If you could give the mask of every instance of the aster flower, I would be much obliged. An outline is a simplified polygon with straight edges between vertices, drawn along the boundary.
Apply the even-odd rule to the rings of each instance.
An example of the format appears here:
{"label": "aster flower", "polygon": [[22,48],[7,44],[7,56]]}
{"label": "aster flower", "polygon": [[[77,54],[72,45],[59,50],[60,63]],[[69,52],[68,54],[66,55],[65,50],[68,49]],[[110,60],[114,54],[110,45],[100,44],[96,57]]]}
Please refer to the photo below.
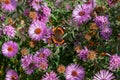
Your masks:
{"label": "aster flower", "polygon": [[48,67],[48,60],[46,59],[42,59],[42,61],[41,59],[39,63],[38,66],[39,64],[38,68],[41,70],[46,70]]}
{"label": "aster flower", "polygon": [[97,16],[94,20],[96,24],[97,24],[100,29],[102,29],[106,27],[108,27],[109,23],[109,21],[107,17],[105,16]]}
{"label": "aster flower", "polygon": [[9,25],[10,26],[5,26],[3,30],[3,34],[4,34],[11,38],[15,36],[15,28]]}
{"label": "aster flower", "polygon": [[96,7],[97,3],[96,5],[96,0],[88,0],[83,2],[85,2],[84,6],[85,5],[86,5],[90,11],[94,11],[92,10]]}
{"label": "aster flower", "polygon": [[5,80],[18,80],[18,76],[17,72],[11,69],[7,71]]}
{"label": "aster flower", "polygon": [[49,7],[45,6],[42,7],[42,12],[45,16],[49,17],[51,12],[51,9]]}
{"label": "aster flower", "polygon": [[112,29],[108,27],[103,28],[100,32],[100,33],[103,39],[108,40],[112,34]]}
{"label": "aster flower", "polygon": [[40,61],[38,57],[31,55],[33,54],[29,54],[25,56],[21,59],[21,63],[24,70],[25,69],[26,74],[30,74],[28,75],[32,74],[35,69],[38,68],[39,64],[39,60]]}
{"label": "aster flower", "polygon": [[84,80],[85,73],[84,68],[80,66],[77,64],[70,64],[66,69],[65,74],[66,80]]}
{"label": "aster flower", "polygon": [[[48,43],[49,46],[50,44],[56,44],[56,45],[60,45],[58,43],[55,43],[52,38],[56,39],[57,40],[60,42],[61,40],[58,40],[58,38],[61,39],[62,37],[59,36],[59,31],[57,31],[58,33],[54,33],[55,31],[53,32],[53,30],[54,28],[52,28],[50,27],[50,28],[47,28],[47,31],[45,36],[44,39],[43,39],[45,43]],[[56,38],[53,37],[56,36]],[[57,36],[56,36],[57,35]]]}
{"label": "aster flower", "polygon": [[15,10],[17,6],[17,4],[16,0],[3,0],[2,6],[2,10],[3,9],[7,11],[11,11],[10,12]]}
{"label": "aster flower", "polygon": [[90,16],[91,11],[90,8],[89,10],[87,6],[83,4],[84,5],[77,5],[73,11],[73,12],[72,16],[74,21],[78,23],[79,26],[81,24],[88,21],[91,17]]}
{"label": "aster flower", "polygon": [[51,51],[47,48],[41,48],[40,50],[36,52],[35,56],[39,57],[41,59],[46,59],[51,53]]}
{"label": "aster flower", "polygon": [[28,33],[31,39],[32,38],[34,40],[38,41],[44,38],[44,37],[46,33],[46,25],[42,22],[41,22],[38,20],[34,21],[33,21],[29,28]]}
{"label": "aster flower", "polygon": [[49,37],[50,39],[53,33],[52,32],[52,31],[51,27],[49,28],[47,28],[46,34],[44,38],[44,40],[47,44]]}
{"label": "aster flower", "polygon": [[116,53],[114,56],[113,54],[110,58],[109,65],[109,69],[112,70],[118,69],[120,66],[120,55],[119,57]]}
{"label": "aster flower", "polygon": [[47,74],[43,75],[41,80],[59,80],[55,72],[51,71],[50,73],[45,73]]}
{"label": "aster flower", "polygon": [[84,47],[84,49],[81,49],[78,55],[78,57],[84,61],[87,59],[87,55],[89,54],[89,50],[86,48],[88,47]]}
{"label": "aster flower", "polygon": [[3,55],[9,58],[11,58],[15,56],[17,54],[18,50],[18,44],[16,42],[10,41],[5,42],[2,46],[2,51]]}
{"label": "aster flower", "polygon": [[47,23],[49,21],[49,17],[45,16],[46,15],[42,13],[38,15],[38,19],[40,22]]}
{"label": "aster flower", "polygon": [[93,80],[113,80],[115,77],[112,75],[114,74],[106,70],[100,70],[100,72],[96,73],[94,77],[93,76]]}
{"label": "aster flower", "polygon": [[37,12],[41,7],[41,2],[44,0],[33,0],[31,4],[31,5]]}

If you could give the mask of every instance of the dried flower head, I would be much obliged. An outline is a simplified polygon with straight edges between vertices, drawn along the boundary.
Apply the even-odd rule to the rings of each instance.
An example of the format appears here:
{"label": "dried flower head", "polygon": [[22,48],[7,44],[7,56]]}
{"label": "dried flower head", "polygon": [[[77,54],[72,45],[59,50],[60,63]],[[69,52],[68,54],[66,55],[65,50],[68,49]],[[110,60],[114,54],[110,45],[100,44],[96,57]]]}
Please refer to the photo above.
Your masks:
{"label": "dried flower head", "polygon": [[97,12],[96,11],[92,11],[90,15],[94,18],[97,17]]}
{"label": "dried flower head", "polygon": [[29,17],[34,20],[37,18],[37,13],[35,12],[29,12]]}
{"label": "dried flower head", "polygon": [[91,35],[88,33],[86,33],[84,37],[87,41],[90,41],[91,39]]}
{"label": "dried flower head", "polygon": [[8,20],[8,25],[12,25],[14,23],[12,18],[9,17]]}
{"label": "dried flower head", "polygon": [[28,49],[26,48],[22,48],[20,52],[21,52],[22,56],[24,56],[28,54]]}
{"label": "dried flower head", "polygon": [[96,59],[96,52],[92,50],[91,50],[87,56],[88,59],[93,61],[94,60]]}
{"label": "dried flower head", "polygon": [[79,45],[77,45],[74,47],[74,52],[75,50],[78,54],[80,52],[81,48]]}
{"label": "dried flower head", "polygon": [[106,56],[107,55],[106,52],[103,52],[99,55],[102,57]]}
{"label": "dried flower head", "polygon": [[89,41],[89,47],[95,46],[95,42],[93,41]]}
{"label": "dried flower head", "polygon": [[62,73],[66,72],[65,71],[65,66],[63,65],[59,65],[57,69],[57,72]]}
{"label": "dried flower head", "polygon": [[35,41],[29,41],[29,46],[32,48],[36,47],[35,46]]}
{"label": "dried flower head", "polygon": [[96,23],[91,23],[90,28],[90,29],[94,30],[98,30],[98,27]]}
{"label": "dried flower head", "polygon": [[96,31],[94,30],[90,30],[89,33],[91,36],[95,36],[96,35]]}

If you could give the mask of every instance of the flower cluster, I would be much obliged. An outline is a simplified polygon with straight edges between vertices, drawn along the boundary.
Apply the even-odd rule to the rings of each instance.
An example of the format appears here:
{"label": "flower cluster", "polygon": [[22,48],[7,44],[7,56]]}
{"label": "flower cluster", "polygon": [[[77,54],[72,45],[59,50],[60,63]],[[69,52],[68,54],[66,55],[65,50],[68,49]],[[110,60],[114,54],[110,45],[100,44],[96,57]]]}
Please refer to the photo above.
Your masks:
{"label": "flower cluster", "polygon": [[23,59],[22,57],[21,62],[23,69],[25,69],[26,74],[31,74],[35,71],[34,70],[38,68],[42,70],[46,70],[48,66],[48,65],[47,61],[48,63],[47,58],[50,54],[52,52],[50,50],[46,48],[44,50],[43,48],[41,49],[38,51],[37,51],[35,55],[30,54],[23,56]]}
{"label": "flower cluster", "polygon": [[119,5],[120,0],[106,0],[108,1],[100,0],[0,0],[0,80],[119,80],[120,68],[120,22],[120,3]]}
{"label": "flower cluster", "polygon": [[112,30],[109,26],[110,24],[108,18],[104,16],[97,16],[94,20],[95,22],[99,27],[101,31],[100,32],[101,36],[106,40],[110,39],[109,38],[112,34]]}

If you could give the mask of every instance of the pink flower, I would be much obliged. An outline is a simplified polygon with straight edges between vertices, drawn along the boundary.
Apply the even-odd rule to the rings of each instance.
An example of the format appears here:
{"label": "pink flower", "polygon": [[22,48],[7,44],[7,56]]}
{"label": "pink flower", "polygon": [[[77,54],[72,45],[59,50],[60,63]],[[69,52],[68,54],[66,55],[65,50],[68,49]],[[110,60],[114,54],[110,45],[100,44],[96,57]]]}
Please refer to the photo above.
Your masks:
{"label": "pink flower", "polygon": [[66,80],[84,80],[85,73],[84,68],[80,66],[77,64],[70,64],[66,69],[65,74]]}
{"label": "pink flower", "polygon": [[59,80],[55,72],[51,71],[50,73],[45,73],[47,74],[43,75],[41,80]]}
{"label": "pink flower", "polygon": [[45,24],[46,23],[41,22],[38,20],[34,21],[33,21],[29,28],[28,33],[31,39],[32,37],[33,40],[37,40],[38,41],[43,39],[46,33],[46,28],[47,28]]}
{"label": "pink flower", "polygon": [[18,44],[16,42],[10,41],[5,42],[2,46],[2,51],[3,55],[9,58],[11,58],[15,56],[17,54],[18,50]]}
{"label": "pink flower", "polygon": [[109,65],[109,69],[112,70],[118,69],[120,66],[120,55],[119,57],[116,53],[114,56],[113,54],[110,58]]}
{"label": "pink flower", "polygon": [[17,6],[17,4],[16,0],[4,0],[2,4],[2,9],[7,10],[5,11],[10,11],[10,12],[15,10]]}
{"label": "pink flower", "polygon": [[51,54],[51,50],[50,50],[47,48],[41,48],[40,50],[36,52],[35,56],[39,57],[41,59],[47,59],[47,57]]}
{"label": "pink flower", "polygon": [[100,33],[103,39],[108,40],[112,34],[112,29],[108,27],[103,28],[100,32]]}
{"label": "pink flower", "polygon": [[14,27],[9,25],[10,26],[5,26],[3,30],[3,34],[4,34],[11,38],[15,36],[15,28]]}
{"label": "pink flower", "polygon": [[89,53],[89,51],[87,47],[83,47],[85,48],[81,50],[80,51],[78,55],[78,57],[84,61],[86,61],[88,53]]}
{"label": "pink flower", "polygon": [[41,2],[44,0],[33,0],[31,4],[31,5],[37,12],[41,7]]}
{"label": "pink flower", "polygon": [[49,17],[51,13],[51,9],[49,7],[45,6],[42,7],[42,12],[45,16]]}
{"label": "pink flower", "polygon": [[49,17],[48,16],[44,16],[46,15],[42,13],[38,15],[38,19],[40,22],[47,23],[49,21]]}
{"label": "pink flower", "polygon": [[40,60],[38,68],[41,70],[46,70],[48,67],[48,60],[47,59],[44,59]]}
{"label": "pink flower", "polygon": [[96,73],[94,77],[93,76],[93,80],[113,80],[115,77],[112,75],[114,74],[106,70],[100,70],[100,72]]}
{"label": "pink flower", "polygon": [[82,5],[77,5],[73,11],[72,18],[73,16],[73,21],[75,21],[78,25],[82,25],[81,24],[88,21],[91,17],[90,18],[91,9],[90,9],[84,4]]}
{"label": "pink flower", "polygon": [[18,76],[17,72],[11,69],[7,71],[5,80],[18,80]]}
{"label": "pink flower", "polygon": [[40,62],[39,58],[31,54],[29,54],[25,56],[21,59],[21,62],[22,66],[26,73],[26,74],[30,74],[29,75],[33,73],[36,68],[38,68],[39,63],[38,65],[39,61]]}
{"label": "pink flower", "polygon": [[97,4],[96,5],[96,0],[88,0],[85,2],[84,0],[85,4],[83,5],[86,5],[91,12],[94,8],[95,8]]}

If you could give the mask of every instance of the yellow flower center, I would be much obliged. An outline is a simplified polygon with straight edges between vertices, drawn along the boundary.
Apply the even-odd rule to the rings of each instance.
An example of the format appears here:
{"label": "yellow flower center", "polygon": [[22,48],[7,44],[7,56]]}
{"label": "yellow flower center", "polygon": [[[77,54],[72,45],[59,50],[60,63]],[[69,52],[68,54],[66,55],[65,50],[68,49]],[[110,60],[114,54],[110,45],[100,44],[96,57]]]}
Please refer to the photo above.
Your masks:
{"label": "yellow flower center", "polygon": [[45,54],[41,53],[39,55],[40,58],[44,58],[45,56]]}
{"label": "yellow flower center", "polygon": [[85,13],[86,12],[82,11],[80,12],[79,13],[80,17],[81,16],[85,15]]}
{"label": "yellow flower center", "polygon": [[34,34],[40,34],[41,33],[41,29],[40,28],[36,28],[34,32],[36,33]]}
{"label": "yellow flower center", "polygon": [[11,78],[11,80],[16,80],[16,76],[12,75]]}
{"label": "yellow flower center", "polygon": [[76,71],[72,71],[72,76],[76,77],[77,75],[78,77],[78,73]]}
{"label": "yellow flower center", "polygon": [[9,46],[8,49],[9,52],[13,51],[15,49],[11,46]]}
{"label": "yellow flower center", "polygon": [[10,0],[4,0],[5,4],[10,4]]}

